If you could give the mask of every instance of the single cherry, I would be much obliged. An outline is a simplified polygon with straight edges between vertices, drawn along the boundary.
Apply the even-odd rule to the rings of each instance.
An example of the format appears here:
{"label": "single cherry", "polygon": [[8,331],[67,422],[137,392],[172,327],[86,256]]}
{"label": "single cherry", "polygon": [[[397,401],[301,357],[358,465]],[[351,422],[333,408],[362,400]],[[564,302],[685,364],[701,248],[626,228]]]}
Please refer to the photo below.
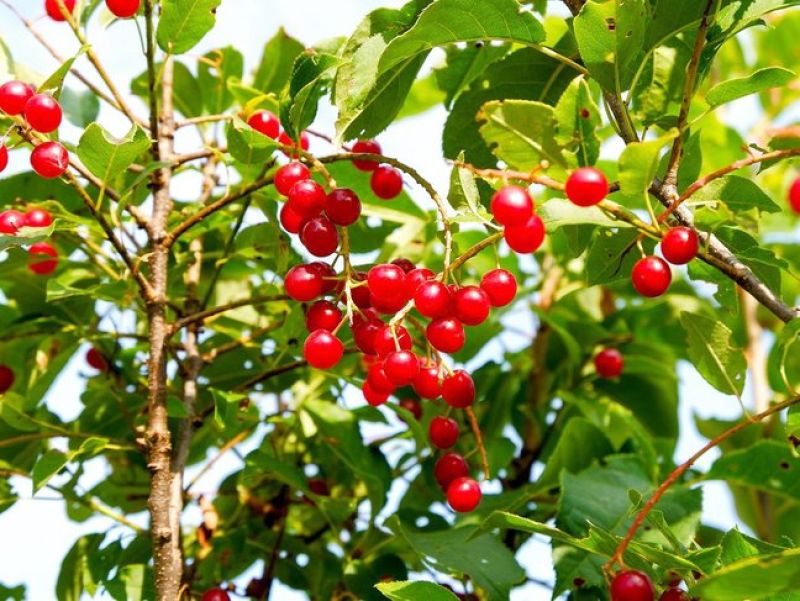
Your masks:
{"label": "single cherry", "polygon": [[[38,275],[49,275],[57,268],[58,262],[58,252],[53,246],[46,242],[38,242],[30,246],[28,253],[31,261],[28,265],[29,270]],[[47,259],[38,259],[39,255],[45,255],[52,258]]]}
{"label": "single cherry", "polygon": [[434,470],[434,475],[440,487],[446,490],[451,482],[459,478],[469,476],[469,467],[462,455],[452,452],[443,455],[436,463]]}
{"label": "single cherry", "polygon": [[455,353],[463,348],[465,341],[465,332],[462,324],[458,319],[447,317],[443,317],[433,321],[426,327],[426,336],[431,345],[440,352],[451,353]]}
{"label": "single cherry", "polygon": [[[306,132],[302,132],[299,140],[293,139],[284,131],[279,134],[278,140],[282,145],[294,148],[298,148],[308,152],[310,145],[310,140]],[[299,152],[292,152],[288,153],[285,151],[281,151],[287,156],[291,156],[291,158],[299,158]]]}
{"label": "single cherry", "polygon": [[384,361],[384,371],[389,381],[396,386],[405,386],[411,384],[419,370],[419,361],[415,354],[408,350],[399,350],[391,353],[387,355]]}
{"label": "single cherry", "polygon": [[[791,208],[795,213],[800,214],[800,177],[797,177],[793,182],[789,190],[789,203]],[[2,99],[0,96],[0,108],[2,108]],[[0,87],[0,94],[2,90]]]}
{"label": "single cherry", "polygon": [[577,169],[568,177],[565,187],[566,194],[569,200],[578,206],[587,207],[595,205],[602,201],[608,194],[609,188],[607,180],[604,174],[598,169],[591,167],[582,167]]}
{"label": "single cherry", "polygon": [[86,355],[86,361],[89,366],[101,372],[107,372],[109,368],[108,362],[105,356],[96,348],[90,348]]}
{"label": "single cherry", "polygon": [[511,303],[516,295],[517,289],[517,284],[516,279],[512,273],[504,269],[499,268],[488,272],[483,277],[480,284],[481,289],[487,294],[490,304],[494,307],[502,307]]}
{"label": "single cherry", "polygon": [[52,214],[43,209],[35,208],[26,212],[24,218],[24,225],[28,227],[41,228],[50,226],[53,222]]}
{"label": "single cherry", "polygon": [[380,320],[374,319],[355,324],[352,329],[354,342],[359,350],[366,355],[373,355],[377,354],[375,346],[376,335],[384,328],[384,324]]}
{"label": "single cherry", "polygon": [[544,223],[538,215],[530,215],[527,219],[511,226],[506,226],[504,233],[504,238],[511,249],[518,253],[525,254],[535,253],[541,246],[545,238],[545,228]]}
{"label": "single cherry", "polygon": [[416,421],[419,421],[422,417],[423,412],[421,404],[417,399],[406,398],[399,401],[399,406],[408,411],[412,414]]}
{"label": "single cherry", "polygon": [[319,270],[309,265],[298,265],[291,268],[287,273],[284,279],[284,284],[288,295],[293,299],[297,301],[304,302],[312,300],[321,295],[323,291],[323,277]]}
{"label": "single cherry", "polygon": [[434,280],[422,282],[416,289],[413,297],[415,306],[418,312],[425,317],[433,318],[442,317],[450,314],[451,310],[451,296],[449,288],[441,282]]}
{"label": "single cherry", "polygon": [[689,595],[683,590],[676,587],[672,587],[665,590],[660,597],[658,601],[691,601]]}
{"label": "single cherry", "polygon": [[19,115],[24,112],[27,101],[34,95],[35,91],[32,87],[20,81],[9,81],[0,86],[0,110],[8,115],[13,116]]}
{"label": "single cherry", "polygon": [[305,317],[306,326],[309,332],[320,329],[332,332],[338,326],[342,319],[342,313],[331,301],[319,300],[309,307]]}
{"label": "single cherry", "polygon": [[461,477],[452,481],[447,488],[447,497],[450,507],[454,510],[460,513],[465,513],[473,511],[479,505],[482,495],[479,484],[474,479],[467,477]]}
{"label": "single cherry", "polygon": [[361,214],[361,203],[359,197],[352,190],[345,188],[337,188],[330,192],[327,196],[324,203],[324,210],[330,221],[339,226],[348,226],[356,222],[359,218]]}
{"label": "single cherry", "polygon": [[474,326],[481,324],[486,320],[490,312],[490,299],[486,292],[477,286],[465,286],[457,291],[453,296],[453,309],[455,317],[464,324]]}
{"label": "single cherry", "polygon": [[302,163],[294,161],[282,166],[275,172],[274,183],[275,187],[280,194],[287,197],[295,184],[301,181],[309,180],[311,176],[309,169]]}
{"label": "single cherry", "polygon": [[316,217],[308,221],[302,228],[300,235],[300,239],[303,244],[314,256],[321,257],[325,257],[334,253],[338,247],[339,243],[339,237],[336,227],[325,217]]}
{"label": "single cherry", "polygon": [[[359,140],[352,145],[351,152],[354,153],[382,154],[382,150],[380,145],[377,141],[371,140]],[[362,171],[375,171],[379,166],[379,162],[368,160],[359,160],[353,159],[353,164],[356,168]]]}
{"label": "single cherry", "polygon": [[384,362],[380,361],[376,361],[368,368],[367,375],[367,381],[374,390],[380,393],[393,394],[397,386],[389,378],[384,368]]}
{"label": "single cherry", "polygon": [[25,107],[24,116],[26,120],[33,130],[42,133],[49,133],[56,130],[60,126],[63,115],[60,104],[51,96],[47,94],[34,94],[27,102]]}
{"label": "single cherry", "polygon": [[[351,288],[351,294],[353,301],[359,309],[366,309],[371,307],[370,291],[368,286],[362,285],[357,287]],[[364,272],[355,272],[353,279],[357,282],[365,282],[367,279],[367,274]]]}
{"label": "single cherry", "polygon": [[332,266],[327,263],[320,261],[315,261],[308,264],[308,267],[315,271],[322,279],[322,294],[328,294],[340,288],[341,282],[337,279],[337,275]]}
{"label": "single cherry", "polygon": [[0,234],[11,235],[16,235],[16,234],[20,228],[26,225],[25,215],[19,211],[13,210],[7,210],[0,213]]}
{"label": "single cherry", "polygon": [[465,370],[456,370],[454,373],[444,378],[442,386],[442,397],[447,404],[456,408],[465,408],[470,406],[474,403],[475,397],[475,386],[472,378]]}
{"label": "single cherry", "polygon": [[295,211],[288,202],[283,204],[279,212],[279,220],[283,228],[288,232],[294,234],[298,234],[309,219]]}
{"label": "single cherry", "polygon": [[618,377],[622,373],[624,362],[622,354],[616,348],[607,348],[600,351],[594,358],[594,363],[597,374],[601,377],[607,379],[612,379]]}
{"label": "single cherry", "polygon": [[140,8],[141,0],[106,0],[106,4],[111,13],[120,18],[129,18],[136,14]]}
{"label": "single cherry", "polygon": [[414,268],[406,273],[406,296],[409,298],[413,298],[414,294],[419,286],[424,282],[433,279],[435,275],[433,271],[427,268]]}
{"label": "single cherry", "polygon": [[201,597],[201,601],[230,601],[230,597],[227,592],[219,588],[213,588],[206,591]]}
{"label": "single cherry", "polygon": [[8,164],[9,157],[8,156],[8,149],[4,144],[0,144],[0,174],[4,171]]}
{"label": "single cherry", "polygon": [[49,179],[60,177],[67,170],[69,163],[69,156],[67,150],[60,143],[52,141],[48,141],[39,144],[33,150],[30,157],[30,162],[33,169],[37,174],[44,178]]}
{"label": "single cherry", "polygon": [[365,381],[362,387],[362,392],[365,399],[369,405],[376,407],[385,403],[391,394],[378,392],[372,387],[368,381]]}
{"label": "single cherry", "polygon": [[419,371],[414,379],[412,383],[413,390],[422,398],[430,400],[435,400],[441,396],[442,386],[440,376],[440,370],[438,366],[421,366]]}
{"label": "single cherry", "polygon": [[272,139],[277,139],[281,133],[280,128],[280,121],[273,113],[267,110],[261,110],[252,114],[248,119],[248,125],[260,133]]}
{"label": "single cherry", "polygon": [[401,193],[403,184],[402,177],[399,171],[390,166],[382,165],[374,169],[370,182],[371,188],[374,194],[379,198],[385,200],[391,200],[397,197]]}
{"label": "single cherry", "polygon": [[310,366],[320,369],[329,369],[333,367],[341,360],[344,351],[344,347],[341,341],[329,331],[320,329],[313,332],[308,336],[304,344],[304,356]]}
{"label": "single cherry", "polygon": [[313,180],[308,179],[297,182],[291,189],[288,195],[288,202],[296,212],[308,217],[316,217],[322,212],[326,198],[325,190],[318,183]]}
{"label": "single cherry", "polygon": [[661,250],[664,257],[668,262],[677,265],[682,265],[688,263],[697,256],[699,248],[699,238],[697,233],[693,228],[682,226],[678,226],[670,229],[664,236],[661,242]]}
{"label": "single cherry", "polygon": [[412,339],[406,328],[402,326],[395,326],[393,334],[391,326],[385,324],[376,334],[374,340],[375,350],[379,357],[384,357],[398,350],[410,350],[413,345]]}
{"label": "single cherry", "polygon": [[11,389],[14,383],[15,379],[14,373],[8,366],[4,365],[0,365],[0,394],[4,393]]}
{"label": "single cherry", "polygon": [[635,264],[632,273],[632,282],[635,289],[642,295],[646,297],[656,297],[661,295],[666,292],[670,285],[671,281],[671,271],[669,266],[663,259],[654,256],[650,256],[641,259]]}
{"label": "single cherry", "polygon": [[442,416],[437,416],[432,419],[429,428],[429,437],[432,444],[439,449],[449,449],[455,445],[459,436],[459,428],[457,422],[450,418]]}
{"label": "single cherry", "polygon": [[642,572],[634,570],[629,570],[618,573],[612,581],[610,588],[611,597],[612,601],[654,601],[655,595],[655,591],[652,583],[647,575]]}
{"label": "single cherry", "polygon": [[416,267],[413,262],[403,257],[399,257],[391,261],[391,263],[400,267],[407,274],[416,269]]}
{"label": "single cherry", "polygon": [[[63,12],[59,4],[58,0],[45,0],[45,8],[47,13],[53,20],[61,22],[66,21],[66,17]],[[76,4],[76,0],[61,0],[67,12],[71,14],[74,10]]]}
{"label": "single cherry", "polygon": [[511,185],[502,188],[494,194],[491,200],[490,208],[495,220],[499,223],[506,226],[511,226],[526,222],[533,213],[534,207],[533,201],[527,190],[519,186]]}
{"label": "single cherry", "polygon": [[392,299],[397,297],[399,292],[405,292],[405,273],[401,268],[396,265],[388,264],[380,264],[371,268],[367,275],[367,281],[369,290],[371,294],[380,299]]}

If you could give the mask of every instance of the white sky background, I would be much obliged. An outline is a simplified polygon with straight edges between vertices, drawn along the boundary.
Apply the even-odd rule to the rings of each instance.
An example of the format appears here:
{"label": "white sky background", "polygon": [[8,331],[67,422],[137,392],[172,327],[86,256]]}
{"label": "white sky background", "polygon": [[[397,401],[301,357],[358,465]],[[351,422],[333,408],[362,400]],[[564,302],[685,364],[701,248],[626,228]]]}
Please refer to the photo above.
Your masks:
{"label": "white sky background", "polygon": [[[191,54],[199,55],[214,47],[233,45],[245,55],[247,71],[256,67],[264,44],[280,26],[308,45],[326,38],[350,34],[366,12],[380,6],[397,7],[404,3],[399,0],[224,0],[217,13],[217,26]],[[51,601],[54,597],[54,587],[62,559],[75,539],[83,533],[103,531],[111,522],[98,518],[76,525],[66,518],[63,504],[45,489],[33,500],[24,480],[17,491],[25,498],[0,516],[0,582],[7,585],[26,584],[30,601]],[[385,152],[414,166],[444,194],[449,171],[441,156],[441,130],[445,114],[440,108],[393,127],[379,137]],[[685,459],[705,442],[696,432],[691,416],[696,413],[704,417],[733,418],[741,412],[735,399],[718,394],[687,365],[681,368],[681,433],[676,458]],[[127,93],[127,82],[145,67],[135,26],[131,22],[120,22],[106,30],[95,24],[89,38],[120,88]],[[16,61],[47,75],[58,66],[4,7],[0,6],[0,37],[11,49]],[[49,407],[68,420],[81,410],[79,398],[87,368],[80,352],[65,370],[48,397]],[[720,527],[732,527],[736,522],[730,496],[720,482],[705,485],[705,522]],[[530,577],[550,582],[553,576],[548,545],[537,541],[525,546],[519,557]],[[37,24],[64,56],[69,56],[77,47],[68,26],[43,19]],[[223,474],[239,466],[231,455],[200,483],[199,489],[211,489]],[[511,596],[516,601],[534,601],[550,599],[549,590],[532,584]],[[100,122],[118,136],[124,133],[128,125],[112,111],[103,111]],[[19,9],[32,18],[43,14],[43,0],[12,0]],[[327,106],[322,109],[315,125],[318,130],[332,132],[335,113]],[[273,590],[273,599],[284,601],[307,598],[281,586]],[[26,168],[27,155],[13,152],[11,170]],[[76,140],[79,132],[70,126],[64,126],[61,134]],[[710,453],[698,466],[707,469],[715,455]],[[92,71],[83,58],[77,63],[86,75]],[[498,354],[500,346],[486,349],[487,359]],[[190,523],[197,523],[197,513],[189,511]],[[80,83],[72,78],[68,83],[77,88]],[[134,107],[143,109],[138,100],[132,100]],[[755,110],[737,112],[752,115]],[[518,338],[511,345],[525,343]],[[102,477],[98,469],[94,477]]]}

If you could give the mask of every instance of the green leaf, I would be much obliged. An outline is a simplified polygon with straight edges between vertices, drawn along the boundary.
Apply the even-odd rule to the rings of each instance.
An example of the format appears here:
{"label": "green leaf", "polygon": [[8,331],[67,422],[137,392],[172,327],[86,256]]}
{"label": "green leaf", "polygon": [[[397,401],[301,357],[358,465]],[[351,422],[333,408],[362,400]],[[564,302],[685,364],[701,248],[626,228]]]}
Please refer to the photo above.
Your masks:
{"label": "green leaf", "polygon": [[448,196],[448,204],[462,214],[474,216],[477,220],[486,224],[492,224],[491,217],[489,213],[481,203],[480,195],[474,175],[469,169],[458,166],[459,162],[463,161],[463,155],[461,155],[451,171],[450,186]]}
{"label": "green leaf", "polygon": [[243,121],[237,118],[230,122],[226,129],[226,135],[229,152],[233,158],[245,164],[262,163],[267,161],[278,147],[277,142],[255,130]]}
{"label": "green leaf", "polygon": [[85,128],[91,123],[97,119],[100,109],[100,105],[99,100],[93,92],[87,90],[77,92],[68,87],[63,89],[61,94],[60,103],[69,122],[80,128]]}
{"label": "green leaf", "polygon": [[611,218],[598,207],[579,207],[567,199],[555,198],[549,200],[537,208],[537,212],[547,226],[547,232],[553,232],[562,227],[574,225],[594,225],[606,228],[616,228],[625,229],[634,227],[626,222],[618,221]]}
{"label": "green leaf", "polygon": [[88,534],[78,539],[67,554],[62,562],[56,585],[56,594],[58,601],[80,601],[85,590],[91,594],[95,590],[96,585],[88,565],[89,557],[99,552],[99,548],[104,538],[104,534]]}
{"label": "green leaf", "polygon": [[731,345],[732,333],[721,321],[701,315],[685,312],[681,312],[681,322],[687,334],[687,351],[690,359],[704,379],[721,392],[741,397],[744,385],[747,363],[742,350]]}
{"label": "green leaf", "polygon": [[159,20],[156,35],[159,47],[166,52],[173,54],[182,54],[193,48],[214,26],[216,21],[215,12],[222,0],[163,0],[161,16]]}
{"label": "green leaf", "polygon": [[717,601],[740,601],[744,599],[755,601],[774,598],[774,595],[796,592],[800,587],[800,547],[765,557],[748,558],[731,564],[698,581],[690,592],[696,597]]}
{"label": "green leaf", "polygon": [[328,89],[340,60],[337,56],[323,52],[307,51],[298,58],[295,62],[289,86],[288,93],[281,103],[280,111],[281,119],[287,134],[295,140],[302,131],[312,123],[316,115],[319,101]]}
{"label": "green leaf", "polygon": [[678,135],[677,130],[671,130],[658,138],[642,142],[635,142],[626,146],[619,159],[619,180],[621,192],[627,196],[640,200],[645,204],[647,192],[656,174],[661,150]]}
{"label": "green leaf", "polygon": [[276,34],[265,44],[260,64],[256,70],[252,86],[266,93],[272,93],[279,94],[289,80],[295,60],[305,49],[304,45],[287,34],[281,27]]}
{"label": "green leaf", "polygon": [[447,57],[446,65],[435,70],[434,72],[439,88],[446,93],[445,106],[449,109],[460,93],[468,88],[472,82],[482,75],[491,64],[504,57],[509,52],[509,44],[496,45],[479,43],[462,48],[455,46],[446,47]]}
{"label": "green leaf", "polygon": [[614,281],[628,279],[634,264],[638,259],[637,253],[633,251],[632,245],[638,237],[638,231],[631,229],[619,231],[609,228],[597,231],[589,249],[586,259],[585,272],[587,280],[590,285],[604,284]]}
{"label": "green leaf", "polygon": [[34,493],[39,491],[54,476],[68,463],[69,459],[67,455],[55,449],[51,449],[39,458],[32,471],[32,480]]}
{"label": "green leaf", "polygon": [[583,166],[595,164],[599,156],[600,146],[600,140],[596,132],[601,124],[599,110],[592,96],[588,85],[584,78],[576,78],[563,94],[555,108],[555,115],[558,127],[557,139],[560,144],[570,149],[574,149],[579,165]]}
{"label": "green leaf", "polygon": [[713,108],[740,98],[769,89],[786,85],[793,81],[797,75],[792,71],[781,67],[768,67],[756,71],[746,77],[733,79],[719,83],[711,88],[706,95],[706,100],[709,104]]}
{"label": "green leaf", "polygon": [[96,122],[88,126],[80,138],[77,150],[78,157],[87,168],[102,181],[106,182],[122,173],[144,152],[150,147],[150,141],[148,135],[138,126],[134,126],[122,140],[114,138]]}
{"label": "green leaf", "polygon": [[[175,61],[174,65],[173,98],[176,110],[185,117],[189,118],[198,116],[202,114],[204,105],[203,99],[204,97],[203,90],[195,77],[185,64]],[[146,71],[137,76],[131,83],[131,92],[146,100],[149,96],[148,75]],[[160,98],[161,90],[161,82],[157,80],[156,93]],[[164,63],[156,63],[155,72],[161,72]]]}
{"label": "green leaf", "polygon": [[778,441],[762,440],[748,448],[726,453],[715,462],[705,477],[710,480],[719,479],[753,488],[796,501],[800,500],[800,481],[797,477],[797,473],[800,468],[800,459],[794,456],[786,445]]}
{"label": "green leaf", "polygon": [[248,397],[244,394],[228,392],[212,388],[210,391],[214,400],[214,420],[219,428],[226,428],[232,421],[238,412],[239,406],[241,401]]}
{"label": "green leaf", "polygon": [[230,82],[241,80],[244,70],[244,58],[241,52],[230,46],[209,51],[198,63],[197,72],[197,80],[200,86],[204,90],[203,101],[210,114],[221,114],[233,104],[234,96],[231,90]]}
{"label": "green leaf", "polygon": [[456,596],[448,590],[434,583],[428,582],[414,582],[407,581],[403,582],[390,582],[377,584],[376,587],[385,597],[393,601],[457,601]]}
{"label": "green leaf", "polygon": [[558,484],[562,471],[573,473],[580,471],[590,466],[595,459],[610,454],[613,450],[608,440],[601,430],[585,418],[577,417],[569,420],[561,433],[554,449],[548,457],[544,470],[538,480],[536,485],[545,488]]}
{"label": "green leaf", "polygon": [[731,209],[735,211],[745,211],[753,208],[770,213],[780,212],[782,208],[757,184],[749,178],[733,175],[730,175],[714,180],[699,190],[692,196],[691,203],[695,201],[722,201]]}
{"label": "green leaf", "polygon": [[87,50],[88,46],[84,46],[79,49],[77,53],[62,64],[38,87],[39,92],[50,92],[57,98],[59,98],[64,81],[77,58]]}

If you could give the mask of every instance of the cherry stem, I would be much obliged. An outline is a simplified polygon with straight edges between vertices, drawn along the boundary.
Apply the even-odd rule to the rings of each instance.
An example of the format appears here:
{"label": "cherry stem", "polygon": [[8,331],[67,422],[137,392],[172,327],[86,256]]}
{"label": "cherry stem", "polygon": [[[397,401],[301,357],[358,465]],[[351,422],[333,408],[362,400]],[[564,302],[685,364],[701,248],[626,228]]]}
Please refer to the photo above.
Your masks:
{"label": "cherry stem", "polygon": [[491,479],[490,471],[487,453],[484,445],[482,436],[477,419],[471,407],[467,407],[465,411],[468,417],[472,431],[475,437],[477,446],[480,453],[484,476],[487,481]]}

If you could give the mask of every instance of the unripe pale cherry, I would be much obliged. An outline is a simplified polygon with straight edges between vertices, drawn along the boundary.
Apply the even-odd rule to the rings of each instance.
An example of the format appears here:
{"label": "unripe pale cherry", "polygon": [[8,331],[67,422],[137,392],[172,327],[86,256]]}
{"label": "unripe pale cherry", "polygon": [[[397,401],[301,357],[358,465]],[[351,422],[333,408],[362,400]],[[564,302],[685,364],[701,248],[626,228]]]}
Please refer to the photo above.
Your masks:
{"label": "unripe pale cherry", "polygon": [[654,601],[655,595],[655,591],[652,583],[649,577],[642,572],[635,570],[629,570],[618,573],[613,579],[610,588],[611,597],[612,601]]}
{"label": "unripe pale cherry", "polygon": [[664,257],[668,262],[677,265],[682,265],[688,263],[697,256],[699,248],[699,238],[696,231],[692,228],[683,226],[678,226],[669,229],[662,239],[661,244],[661,250]]}
{"label": "unripe pale cherry", "polygon": [[[46,242],[39,242],[30,246],[29,251],[29,256],[31,261],[28,265],[29,270],[38,275],[50,275],[57,268],[58,262],[58,252],[52,245]],[[40,258],[43,255],[51,258],[44,259]]]}
{"label": "unripe pale cherry", "polygon": [[487,294],[490,304],[494,307],[502,307],[511,303],[516,295],[517,289],[517,284],[516,279],[512,273],[504,269],[499,268],[488,272],[483,276],[480,286],[483,291]]}
{"label": "unripe pale cherry", "polygon": [[396,297],[399,291],[405,290],[405,273],[400,267],[390,264],[382,264],[374,266],[370,269],[367,275],[367,281],[369,290],[371,294],[380,299],[390,299]]}
{"label": "unripe pale cherry", "polygon": [[422,398],[430,400],[435,400],[441,396],[442,387],[440,375],[440,370],[438,366],[421,366],[419,371],[412,383],[413,390]]}
{"label": "unripe pale cherry", "polygon": [[25,106],[28,100],[34,95],[35,91],[31,86],[20,81],[15,80],[4,83],[0,88],[0,110],[6,114],[12,116],[20,115],[24,112]]}
{"label": "unripe pale cherry", "polygon": [[453,311],[456,318],[463,323],[467,325],[474,326],[481,324],[486,320],[490,312],[490,301],[488,295],[480,288],[476,286],[466,286],[458,290],[453,296]]}
{"label": "unripe pale cherry", "polygon": [[323,290],[323,278],[318,269],[307,265],[298,265],[291,268],[287,273],[284,279],[284,283],[286,292],[292,299],[302,302],[306,302],[314,299],[321,295]]}
{"label": "unripe pale cherry", "polygon": [[[380,145],[377,141],[371,140],[360,140],[353,144],[350,152],[355,153],[382,154],[382,150]],[[379,163],[375,161],[365,160],[359,160],[353,159],[353,164],[356,168],[362,171],[374,171],[379,167]]]}
{"label": "unripe pale cherry", "polygon": [[376,352],[379,357],[384,357],[398,350],[410,350],[414,344],[408,330],[402,326],[395,326],[393,334],[391,326],[385,324],[376,334],[374,340],[374,344]]}
{"label": "unripe pale cherry", "polygon": [[463,348],[465,341],[465,334],[463,326],[456,318],[444,317],[433,321],[426,327],[426,336],[431,345],[440,352],[451,353],[455,353]]}
{"label": "unripe pale cherry", "polygon": [[325,300],[320,300],[311,305],[306,313],[305,320],[306,326],[309,332],[320,329],[329,331],[331,332],[336,329],[342,319],[342,313],[335,304]]}
{"label": "unripe pale cherry", "polygon": [[324,210],[330,221],[339,226],[348,226],[356,222],[359,218],[361,214],[361,203],[359,197],[352,190],[345,188],[338,188],[331,191],[327,196],[324,203]]}
{"label": "unripe pale cherry", "polygon": [[634,288],[642,295],[646,297],[656,297],[661,295],[666,292],[670,285],[671,281],[671,271],[669,266],[663,259],[654,256],[650,256],[641,259],[634,265],[631,278]]}
{"label": "unripe pale cherry", "polygon": [[89,366],[101,372],[107,372],[109,368],[108,362],[104,355],[96,348],[90,348],[87,352],[86,357],[86,361]]}
{"label": "unripe pale cherry", "polygon": [[379,198],[385,200],[391,200],[397,197],[401,193],[403,184],[402,177],[399,171],[392,167],[385,165],[381,165],[374,170],[370,182],[371,188],[374,194]]}
{"label": "unripe pale cherry", "polygon": [[201,601],[230,601],[230,597],[227,592],[219,588],[213,588],[206,591],[201,597]]}
{"label": "unripe pale cherry", "polygon": [[391,353],[387,355],[384,361],[384,372],[391,383],[397,386],[405,386],[411,384],[419,370],[419,361],[415,354],[408,350],[399,350]]}
{"label": "unripe pale cherry", "polygon": [[332,254],[337,250],[339,243],[339,237],[336,227],[325,217],[315,217],[304,224],[300,233],[300,240],[310,253],[318,257],[325,257]]}
{"label": "unripe pale cherry", "polygon": [[[800,177],[797,177],[793,182],[789,190],[788,198],[790,207],[795,213],[800,214]],[[0,108],[2,108],[1,104]]]}
{"label": "unripe pale cherry", "polygon": [[575,204],[584,207],[593,206],[599,203],[607,196],[609,189],[608,183],[604,174],[599,170],[593,167],[582,167],[575,170],[568,178],[564,189],[569,200]]}
{"label": "unripe pale cherry", "polygon": [[4,393],[11,389],[13,385],[15,380],[15,376],[13,371],[9,367],[5,365],[0,365],[0,394]]}
{"label": "unripe pale cherry", "polygon": [[129,18],[136,14],[140,8],[141,0],[106,0],[106,4],[111,13],[120,18]]}
{"label": "unripe pale cherry", "polygon": [[276,171],[274,179],[274,184],[277,191],[284,196],[288,196],[294,185],[299,182],[310,179],[311,175],[309,169],[302,163],[294,161],[282,166]]}
{"label": "unripe pale cherry", "polygon": [[616,348],[607,348],[600,351],[594,358],[594,363],[597,374],[601,377],[607,379],[612,379],[618,377],[622,372],[624,365],[624,360],[622,354]]}
{"label": "unripe pale cherry", "polygon": [[437,416],[432,419],[429,428],[429,438],[431,442],[436,448],[445,450],[454,446],[458,440],[459,434],[459,428],[457,422],[450,418],[442,416]]}
{"label": "unripe pale cherry", "polygon": [[288,202],[283,204],[279,212],[279,220],[283,228],[288,232],[294,234],[299,234],[302,228],[309,219],[294,210]]}
{"label": "unripe pale cherry", "polygon": [[462,455],[453,452],[442,455],[435,465],[434,472],[434,476],[440,487],[446,490],[451,482],[459,478],[469,476],[469,467]]}
{"label": "unripe pale cherry", "polygon": [[63,115],[60,104],[51,96],[47,94],[35,94],[27,101],[24,112],[25,119],[33,130],[42,133],[49,133],[56,130],[60,126]]}
{"label": "unripe pale cherry", "polygon": [[541,246],[545,238],[545,228],[544,223],[540,217],[534,214],[530,216],[524,221],[516,225],[504,227],[504,238],[511,249],[518,253],[525,254],[535,253]]}
{"label": "unripe pale cherry", "polygon": [[386,403],[390,395],[390,394],[378,392],[372,387],[368,381],[365,381],[362,387],[362,392],[365,399],[369,405],[376,407]]}
{"label": "unripe pale cherry", "polygon": [[8,164],[8,149],[4,144],[0,144],[0,174],[4,171]]}
{"label": "unripe pale cherry", "polygon": [[472,511],[479,505],[482,495],[479,484],[474,479],[467,477],[461,477],[452,481],[447,488],[447,495],[448,503],[453,510],[460,513],[467,513]]}
{"label": "unripe pale cherry", "polygon": [[475,388],[473,379],[465,370],[456,370],[454,373],[444,378],[442,386],[442,397],[447,404],[455,408],[465,408],[470,406],[474,403],[475,397]]}
{"label": "unripe pale cherry", "polygon": [[18,211],[12,209],[1,212],[0,215],[0,234],[9,235],[15,235],[21,227],[25,226],[25,215]]}
{"label": "unripe pale cherry", "polygon": [[30,156],[30,162],[33,169],[38,175],[44,178],[49,179],[60,177],[67,169],[69,165],[69,156],[67,150],[60,143],[52,141],[48,141],[39,144],[33,150]]}
{"label": "unripe pale cherry", "polygon": [[532,199],[526,189],[519,186],[510,185],[502,188],[493,195],[490,204],[490,209],[495,220],[502,225],[507,226],[512,226],[516,224],[523,223],[533,214],[534,204]]}
{"label": "unripe pale cherry", "polygon": [[[66,17],[63,12],[59,4],[58,0],[45,0],[45,8],[49,17],[56,21],[66,21]],[[61,0],[68,13],[73,13],[76,4],[76,0]]]}
{"label": "unripe pale cherry", "polygon": [[251,115],[248,119],[248,125],[260,133],[272,139],[277,139],[281,132],[279,119],[271,112],[267,110],[259,110]]}
{"label": "unripe pale cherry", "polygon": [[393,394],[397,386],[389,378],[384,368],[384,361],[376,361],[371,364],[367,371],[367,378],[366,380],[376,392],[388,394]]}
{"label": "unripe pale cherry", "polygon": [[52,214],[43,209],[35,208],[26,212],[24,216],[24,225],[28,227],[40,228],[45,227],[49,227],[53,222]]}
{"label": "unripe pale cherry", "polygon": [[304,356],[306,360],[313,367],[320,369],[329,369],[335,366],[341,360],[344,351],[344,347],[341,341],[329,331],[320,329],[313,332],[308,336],[304,344]]}
{"label": "unripe pale cherry", "polygon": [[451,311],[451,295],[448,287],[441,282],[434,280],[423,282],[417,287],[413,297],[415,306],[418,312],[425,317],[436,318],[449,315]]}
{"label": "unripe pale cherry", "polygon": [[318,183],[310,179],[298,181],[291,189],[288,195],[288,202],[295,211],[300,214],[309,217],[315,217],[321,214],[325,204],[326,196],[324,189]]}

